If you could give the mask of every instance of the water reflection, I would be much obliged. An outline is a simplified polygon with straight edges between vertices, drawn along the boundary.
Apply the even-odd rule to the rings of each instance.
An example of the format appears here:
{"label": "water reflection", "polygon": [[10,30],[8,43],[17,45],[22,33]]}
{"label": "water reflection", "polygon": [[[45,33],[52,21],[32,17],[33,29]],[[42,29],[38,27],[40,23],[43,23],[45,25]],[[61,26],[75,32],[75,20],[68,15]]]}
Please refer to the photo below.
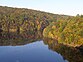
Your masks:
{"label": "water reflection", "polygon": [[56,52],[54,52],[50,50],[49,50],[47,45],[44,45],[43,41],[41,41],[42,35],[38,34],[40,35],[36,34],[37,35],[32,35],[24,34],[18,35],[15,33],[12,34],[11,32],[11,35],[7,33],[8,34],[5,33],[3,37],[3,38],[0,39],[0,62],[67,62],[67,60],[62,58],[64,57],[62,56]]}
{"label": "water reflection", "polygon": [[[3,35],[4,36],[0,37],[0,62],[83,62],[83,56],[78,49],[72,47],[66,46],[68,45],[58,44],[56,40],[52,39],[44,38],[42,39],[42,35],[41,35],[39,31],[38,33],[30,35],[25,33],[23,34],[19,34],[19,35],[15,33],[11,34],[13,33],[7,34],[9,33],[3,33]],[[44,40],[42,41],[40,40]]]}
{"label": "water reflection", "polygon": [[36,42],[24,45],[25,46],[4,46],[0,47],[0,62],[66,62],[68,61],[64,60],[62,56],[56,52],[53,52],[47,48],[49,46],[45,45],[44,45],[43,41],[36,41]]}
{"label": "water reflection", "polygon": [[54,39],[50,39],[46,38],[48,39],[44,38],[43,41],[44,39],[44,44],[45,44],[49,46],[47,47],[55,52],[57,52],[61,54],[64,58],[65,59],[66,59],[70,62],[83,62],[83,56],[80,51],[76,48],[67,46],[67,45],[60,44],[56,44],[56,41]]}
{"label": "water reflection", "polygon": [[40,32],[38,32],[35,34],[31,34],[24,32],[26,33],[19,34],[11,32],[12,33],[3,32],[2,38],[1,36],[0,39],[0,46],[6,46],[10,45],[14,46],[19,45],[23,45],[31,43],[37,41],[35,40],[39,40],[43,37],[42,36]]}

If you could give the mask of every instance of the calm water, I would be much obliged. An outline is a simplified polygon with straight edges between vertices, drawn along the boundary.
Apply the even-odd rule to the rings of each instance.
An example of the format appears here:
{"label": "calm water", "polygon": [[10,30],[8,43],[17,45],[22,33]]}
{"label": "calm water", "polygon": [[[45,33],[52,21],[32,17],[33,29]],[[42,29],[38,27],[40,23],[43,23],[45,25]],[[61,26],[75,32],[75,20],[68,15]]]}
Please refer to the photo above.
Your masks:
{"label": "calm water", "polygon": [[53,51],[47,47],[49,47],[49,46],[44,44],[44,42],[42,41],[35,41],[35,42],[24,45],[16,46],[0,46],[0,62],[69,62],[62,56],[60,56],[62,55],[56,52],[57,51]]}
{"label": "calm water", "polygon": [[52,39],[45,38],[41,38],[43,37],[41,34],[41,32],[38,32],[38,33],[30,35],[26,34],[26,33],[19,35],[15,33],[11,33],[11,35],[6,33],[0,38],[0,62],[83,62],[83,52],[79,51],[79,49],[65,45],[61,44],[58,44],[56,40]]}

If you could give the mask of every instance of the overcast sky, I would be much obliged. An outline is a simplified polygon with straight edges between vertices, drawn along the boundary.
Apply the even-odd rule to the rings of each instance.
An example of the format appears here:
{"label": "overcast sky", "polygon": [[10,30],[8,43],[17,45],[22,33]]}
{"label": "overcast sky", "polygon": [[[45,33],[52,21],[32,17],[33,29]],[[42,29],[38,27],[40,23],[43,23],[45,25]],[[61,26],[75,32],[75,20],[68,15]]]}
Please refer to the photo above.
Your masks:
{"label": "overcast sky", "polygon": [[0,0],[0,6],[4,6],[15,7],[27,8],[32,9],[39,10],[52,13],[59,14],[71,15],[82,14],[83,14],[83,0]]}

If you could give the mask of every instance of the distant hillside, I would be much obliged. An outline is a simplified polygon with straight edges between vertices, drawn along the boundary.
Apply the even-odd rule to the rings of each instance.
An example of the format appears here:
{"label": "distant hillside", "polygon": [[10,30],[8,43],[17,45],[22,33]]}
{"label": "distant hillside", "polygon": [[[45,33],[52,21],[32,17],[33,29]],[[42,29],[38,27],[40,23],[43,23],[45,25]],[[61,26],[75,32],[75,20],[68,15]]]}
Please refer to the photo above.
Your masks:
{"label": "distant hillside", "polygon": [[7,32],[11,31],[15,31],[20,32],[20,30],[23,31],[30,31],[28,30],[34,31],[32,29],[34,28],[36,30],[44,31],[42,30],[51,23],[51,22],[62,19],[66,19],[70,17],[71,16],[61,15],[48,13],[34,10],[30,9],[22,8],[16,8],[6,7],[0,6],[0,25],[2,25],[2,29],[5,31],[9,31]]}
{"label": "distant hillside", "polygon": [[[18,8],[4,7],[0,6],[0,36],[3,38],[10,38],[17,37],[18,39],[18,35],[20,36],[21,34],[21,39],[24,38],[28,38],[26,39],[33,38],[37,35],[41,37],[42,37],[42,33],[44,38],[45,37],[55,39],[60,43],[68,44],[69,45],[78,46],[83,45],[83,28],[82,30],[83,26],[83,15],[79,16],[78,14],[76,17],[65,15],[61,15],[49,13],[35,10],[23,8]],[[17,33],[13,35],[13,34],[10,33]]]}

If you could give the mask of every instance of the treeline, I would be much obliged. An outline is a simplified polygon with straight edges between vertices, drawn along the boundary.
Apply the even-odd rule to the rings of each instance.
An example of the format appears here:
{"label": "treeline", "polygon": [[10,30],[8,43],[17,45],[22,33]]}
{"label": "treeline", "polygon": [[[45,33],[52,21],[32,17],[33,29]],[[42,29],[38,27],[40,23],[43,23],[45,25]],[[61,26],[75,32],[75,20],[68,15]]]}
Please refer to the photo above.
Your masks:
{"label": "treeline", "polygon": [[68,44],[72,46],[76,46],[83,45],[83,16],[82,15],[80,16],[72,17],[72,18],[64,20],[58,20],[55,22],[53,22],[48,26],[44,29],[43,33],[44,37],[53,38],[53,39],[57,39],[59,43],[61,43]]}
{"label": "treeline", "polygon": [[[52,38],[61,43],[69,44],[74,45],[82,45],[83,43],[83,15],[79,16],[78,14],[76,17],[72,16],[63,15],[53,14],[40,11],[30,9],[22,8],[18,8],[4,7],[0,6],[0,40],[2,36],[3,37],[9,37],[7,38],[17,37],[17,39],[20,35],[24,37],[22,38],[31,38],[35,36],[37,35],[35,34],[41,34],[39,35],[43,34],[44,37]],[[15,35],[10,34],[12,33],[15,33]]]}
{"label": "treeline", "polygon": [[52,22],[57,20],[58,19],[69,17],[69,16],[62,15],[62,16],[57,14],[53,14],[44,12],[34,10],[22,8],[18,8],[4,7],[0,6],[0,29],[4,30],[2,31],[11,32],[15,32],[16,31],[19,35],[19,33],[27,31],[26,32],[30,31],[28,32],[32,33],[33,33],[33,32],[38,30],[39,31],[44,31],[42,30]]}

